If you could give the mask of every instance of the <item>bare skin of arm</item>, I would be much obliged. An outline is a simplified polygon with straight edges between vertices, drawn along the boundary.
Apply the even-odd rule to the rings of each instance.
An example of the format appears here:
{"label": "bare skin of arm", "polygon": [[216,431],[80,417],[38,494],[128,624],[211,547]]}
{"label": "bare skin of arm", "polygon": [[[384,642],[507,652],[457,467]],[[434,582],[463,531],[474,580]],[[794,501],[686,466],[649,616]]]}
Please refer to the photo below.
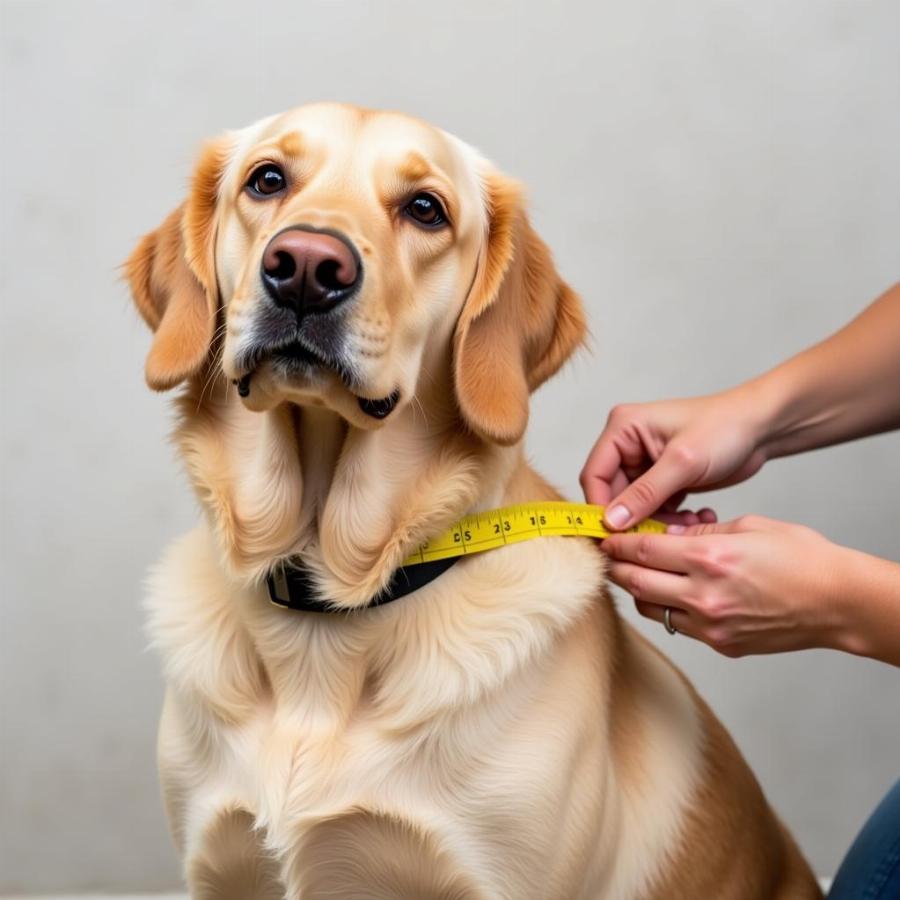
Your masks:
{"label": "bare skin of arm", "polygon": [[639,611],[661,621],[666,605],[673,608],[673,625],[732,656],[818,646],[833,647],[900,664],[900,565],[832,544],[809,529],[754,517],[718,525],[713,511],[677,512],[687,493],[721,488],[750,478],[767,460],[900,428],[900,285],[893,287],[836,334],[755,379],[730,390],[709,396],[615,407],[580,476],[587,501],[607,505],[607,524],[619,530],[652,514],[668,519],[671,533],[654,540],[618,534],[603,544],[612,559],[612,579],[637,594]]}
{"label": "bare skin of arm", "polygon": [[791,359],[747,386],[772,412],[762,427],[760,443],[767,458],[775,458],[900,428],[900,285],[896,285],[880,297],[859,316],[830,338]]}

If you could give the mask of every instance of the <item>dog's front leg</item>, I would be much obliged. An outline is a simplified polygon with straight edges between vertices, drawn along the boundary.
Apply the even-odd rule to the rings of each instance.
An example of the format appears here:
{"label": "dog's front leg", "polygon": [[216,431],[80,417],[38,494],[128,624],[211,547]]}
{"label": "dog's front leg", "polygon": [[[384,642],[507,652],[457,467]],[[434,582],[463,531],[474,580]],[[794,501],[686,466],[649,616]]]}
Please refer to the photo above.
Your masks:
{"label": "dog's front leg", "polygon": [[186,861],[186,876],[192,900],[282,900],[286,896],[284,886],[279,877],[279,865],[264,849],[261,832],[254,828],[253,817],[243,809],[227,809],[218,813],[206,827],[196,847]]}

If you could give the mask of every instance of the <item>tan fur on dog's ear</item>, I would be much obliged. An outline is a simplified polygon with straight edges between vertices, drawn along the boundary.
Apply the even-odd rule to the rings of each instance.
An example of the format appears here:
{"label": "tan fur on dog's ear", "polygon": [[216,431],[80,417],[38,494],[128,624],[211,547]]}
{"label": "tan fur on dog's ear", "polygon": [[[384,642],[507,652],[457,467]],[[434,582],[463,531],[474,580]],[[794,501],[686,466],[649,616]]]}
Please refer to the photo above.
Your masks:
{"label": "tan fur on dog's ear", "polygon": [[215,211],[219,182],[230,149],[225,139],[209,143],[204,149],[196,167],[188,200],[169,215],[159,228],[143,237],[125,264],[125,270],[138,311],[155,333],[145,367],[147,384],[154,390],[166,390],[174,387],[198,371],[207,357],[213,339],[218,311],[218,293],[214,262]]}
{"label": "tan fur on dog's ear", "polygon": [[525,213],[521,189],[517,183],[492,171],[486,178],[488,217],[487,248],[474,284],[461,313],[455,334],[454,365],[457,400],[464,419],[478,435],[507,446],[520,440],[527,424],[530,393],[557,371],[587,336],[585,318],[580,299],[558,274],[549,249],[532,228]]}

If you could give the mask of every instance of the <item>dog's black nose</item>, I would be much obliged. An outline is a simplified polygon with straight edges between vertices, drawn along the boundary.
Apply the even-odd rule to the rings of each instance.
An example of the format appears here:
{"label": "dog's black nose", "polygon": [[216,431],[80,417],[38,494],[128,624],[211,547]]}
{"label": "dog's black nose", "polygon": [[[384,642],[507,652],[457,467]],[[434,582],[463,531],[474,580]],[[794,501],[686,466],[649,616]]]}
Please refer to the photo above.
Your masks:
{"label": "dog's black nose", "polygon": [[360,265],[356,253],[348,240],[334,233],[317,231],[297,227],[284,230],[271,239],[263,254],[261,278],[268,294],[278,306],[294,309],[299,315],[306,312],[324,312],[350,296],[360,282]]}

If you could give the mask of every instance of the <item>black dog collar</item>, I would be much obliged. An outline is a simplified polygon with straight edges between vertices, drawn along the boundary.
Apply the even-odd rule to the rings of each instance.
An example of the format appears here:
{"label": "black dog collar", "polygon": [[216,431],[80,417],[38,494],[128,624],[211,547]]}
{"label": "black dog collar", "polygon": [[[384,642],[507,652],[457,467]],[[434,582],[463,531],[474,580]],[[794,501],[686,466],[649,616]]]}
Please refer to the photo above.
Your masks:
{"label": "black dog collar", "polygon": [[[330,602],[319,597],[309,569],[299,561],[282,565],[268,574],[266,581],[271,602],[286,609],[308,612],[345,612],[343,608],[333,606]],[[434,580],[455,564],[461,557],[452,557],[434,561],[401,567],[394,572],[387,587],[364,604],[352,610],[372,608],[386,604],[412,593]]]}

